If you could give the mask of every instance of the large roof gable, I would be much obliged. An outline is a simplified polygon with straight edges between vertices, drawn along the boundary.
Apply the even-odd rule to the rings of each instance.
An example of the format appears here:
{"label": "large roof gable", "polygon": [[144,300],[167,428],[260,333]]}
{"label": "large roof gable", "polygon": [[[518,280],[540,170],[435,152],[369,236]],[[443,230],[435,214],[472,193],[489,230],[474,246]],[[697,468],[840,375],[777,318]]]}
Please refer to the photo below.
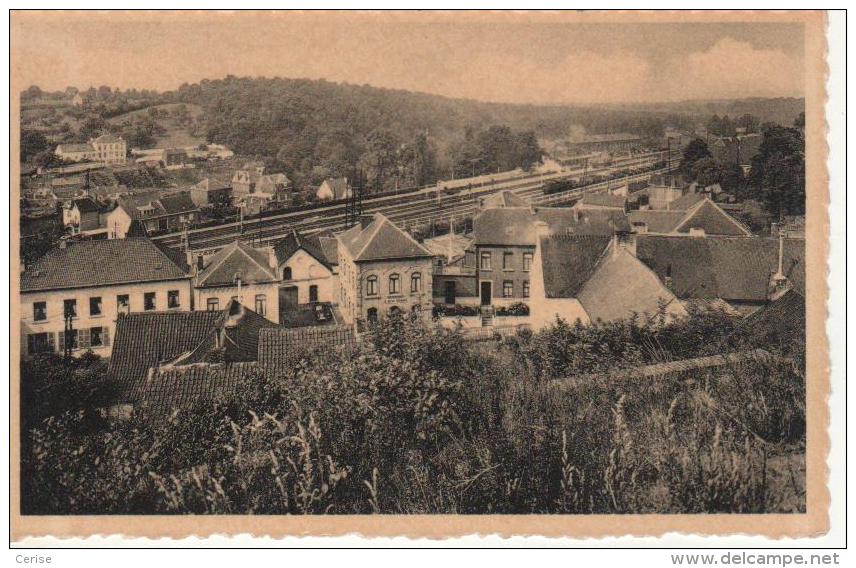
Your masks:
{"label": "large roof gable", "polygon": [[372,221],[363,228],[360,224],[339,235],[354,261],[372,261],[411,258],[430,257],[431,253],[408,234],[394,224],[386,217],[378,213],[374,215]]}
{"label": "large roof gable", "polygon": [[607,247],[611,241],[611,237],[598,236],[562,235],[541,238],[541,260],[545,294],[547,298],[576,298],[583,286],[593,274],[600,259],[605,253]]}
{"label": "large roof gable", "polygon": [[266,250],[254,248],[247,244],[240,241],[235,241],[222,249],[212,256],[197,278],[197,285],[206,287],[231,286],[235,284],[236,276],[239,276],[243,284],[250,284],[270,282],[277,280],[274,270],[269,266],[269,256]]}

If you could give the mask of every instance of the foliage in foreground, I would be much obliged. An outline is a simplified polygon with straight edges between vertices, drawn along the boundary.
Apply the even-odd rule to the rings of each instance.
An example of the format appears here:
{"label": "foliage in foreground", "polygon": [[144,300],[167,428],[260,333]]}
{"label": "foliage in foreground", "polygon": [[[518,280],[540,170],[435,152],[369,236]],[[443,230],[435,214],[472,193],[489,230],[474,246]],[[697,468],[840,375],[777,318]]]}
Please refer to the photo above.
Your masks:
{"label": "foliage in foreground", "polygon": [[730,367],[659,378],[617,378],[604,371],[623,366],[705,354],[720,320],[700,318],[657,328],[626,324],[581,328],[560,322],[542,334],[522,334],[504,343],[472,346],[452,332],[399,320],[381,323],[368,343],[349,353],[315,352],[297,366],[275,375],[250,377],[238,397],[199,406],[160,420],[141,412],[126,422],[107,422],[87,408],[69,408],[29,429],[23,442],[23,504],[25,513],[504,513],[787,512],[804,509],[804,490],[789,456],[799,455],[804,443],[804,377],[801,369],[781,359],[756,359]]}

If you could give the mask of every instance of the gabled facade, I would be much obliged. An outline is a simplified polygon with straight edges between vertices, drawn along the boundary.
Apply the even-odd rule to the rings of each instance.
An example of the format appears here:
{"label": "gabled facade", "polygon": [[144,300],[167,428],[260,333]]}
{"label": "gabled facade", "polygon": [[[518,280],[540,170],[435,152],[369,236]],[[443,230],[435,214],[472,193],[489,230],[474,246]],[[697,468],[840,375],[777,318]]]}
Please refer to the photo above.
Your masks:
{"label": "gabled facade", "polygon": [[352,190],[347,178],[342,177],[336,178],[328,178],[323,181],[316,192],[317,199],[321,201],[340,200],[352,197]]}
{"label": "gabled facade", "polygon": [[417,313],[430,317],[432,305],[432,255],[427,249],[381,214],[376,214],[372,217],[363,217],[357,225],[338,235],[339,308],[347,324],[359,324],[370,323],[393,313]]}
{"label": "gabled facade", "polygon": [[[294,231],[284,239],[276,243],[273,248],[276,272],[280,280],[280,296],[283,309],[321,302],[336,302],[338,294],[338,281],[336,267],[338,252],[334,246],[333,251],[325,251],[322,238],[315,235],[308,237]],[[330,254],[336,255],[331,259]]]}
{"label": "gabled facade", "polygon": [[279,279],[275,270],[270,261],[270,250],[266,248],[258,249],[240,241],[236,241],[223,248],[207,259],[200,257],[196,260],[194,284],[195,303],[199,310],[220,311],[232,301],[251,307],[254,312],[274,322],[279,322]]}
{"label": "gabled facade", "polygon": [[752,232],[705,195],[691,194],[674,200],[672,204],[682,206],[684,202],[693,203],[685,209],[672,208],[661,210],[632,210],[627,213],[634,232],[638,234],[672,235],[679,236],[728,236],[751,237]]}
{"label": "gabled facade", "polygon": [[149,234],[160,232],[175,231],[191,225],[197,221],[199,213],[199,209],[192,199],[190,192],[183,191],[173,194],[163,195],[159,192],[153,193],[149,192],[122,196],[118,200],[118,206],[106,217],[106,227],[109,238],[125,238],[129,231],[132,223],[135,221],[143,225]]}

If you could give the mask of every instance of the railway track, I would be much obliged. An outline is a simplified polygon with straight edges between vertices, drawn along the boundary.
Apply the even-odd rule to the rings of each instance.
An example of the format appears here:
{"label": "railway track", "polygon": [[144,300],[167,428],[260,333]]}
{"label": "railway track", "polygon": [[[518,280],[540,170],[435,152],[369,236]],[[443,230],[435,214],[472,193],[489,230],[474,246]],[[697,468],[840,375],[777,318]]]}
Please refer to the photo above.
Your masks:
{"label": "railway track", "polygon": [[[379,211],[401,226],[408,227],[441,219],[464,218],[476,212],[479,199],[502,190],[509,190],[534,204],[547,205],[565,203],[585,193],[603,191],[611,184],[636,181],[667,170],[663,168],[628,175],[620,179],[595,183],[563,192],[547,195],[543,195],[543,187],[548,182],[575,178],[582,174],[595,175],[626,169],[649,167],[664,158],[662,151],[619,159],[610,166],[586,171],[581,169],[547,174],[530,174],[501,181],[480,183],[471,187],[467,186],[450,195],[437,190],[436,186],[422,188],[403,194],[363,199],[363,211],[368,215]],[[346,203],[339,203],[259,218],[244,219],[243,223],[232,222],[210,227],[201,227],[184,232],[155,236],[153,240],[175,248],[183,247],[185,236],[192,251],[212,252],[239,238],[259,244],[264,244],[278,240],[293,230],[309,233],[325,230],[338,230],[344,228],[348,219]]]}

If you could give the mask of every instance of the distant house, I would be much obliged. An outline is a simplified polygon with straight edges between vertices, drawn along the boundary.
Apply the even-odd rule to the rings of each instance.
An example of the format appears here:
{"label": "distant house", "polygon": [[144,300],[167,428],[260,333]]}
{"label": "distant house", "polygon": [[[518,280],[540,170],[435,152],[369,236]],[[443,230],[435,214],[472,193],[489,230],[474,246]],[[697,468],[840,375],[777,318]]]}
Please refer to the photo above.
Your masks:
{"label": "distant house", "polygon": [[124,238],[127,234],[132,222],[137,221],[143,225],[148,233],[177,230],[190,225],[197,221],[199,213],[198,207],[191,197],[190,192],[185,191],[165,195],[160,192],[150,192],[134,193],[122,196],[118,200],[118,206],[108,216],[106,220],[106,227],[110,238]]}
{"label": "distant house", "polygon": [[256,185],[260,177],[264,175],[265,165],[260,162],[249,162],[241,169],[234,172],[231,183],[233,194],[236,199],[241,198],[256,191]]}
{"label": "distant house", "polygon": [[636,254],[679,299],[722,299],[742,313],[749,313],[767,304],[780,290],[783,283],[805,296],[805,239],[797,239],[714,237],[693,239],[669,236],[638,235],[636,241]]}
{"label": "distant house", "polygon": [[[477,303],[484,308],[506,305],[526,301],[531,295],[531,268],[538,239],[536,229],[539,223],[545,223],[550,235],[571,234],[610,237],[617,233],[628,236],[630,228],[624,211],[607,209],[583,211],[570,208],[536,207],[499,207],[484,209],[473,218],[473,245],[465,263],[475,267],[478,293]],[[444,285],[450,287],[445,294],[446,303],[458,302],[457,283]],[[473,300],[465,297],[465,303]]]}
{"label": "distant house", "polygon": [[91,139],[85,144],[59,144],[55,150],[55,154],[62,159],[76,162],[88,160],[105,164],[120,164],[126,162],[127,146],[125,140],[120,137],[110,134],[104,134],[96,138]]}
{"label": "distant house", "polygon": [[190,162],[187,151],[179,148],[164,149],[162,161],[164,168],[168,170],[181,169],[192,165]]}
{"label": "distant house", "polygon": [[339,285],[338,304],[346,324],[372,322],[393,313],[413,313],[430,315],[432,307],[432,254],[423,246],[381,214],[361,217],[360,223],[337,235],[339,260]]}
{"label": "distant house", "polygon": [[678,235],[691,236],[739,236],[748,237],[753,236],[750,230],[743,225],[706,196],[699,194],[687,194],[672,201],[668,210],[630,210],[627,215],[634,232],[640,234]]}
{"label": "distant house", "polygon": [[63,225],[67,228],[71,230],[72,234],[89,234],[105,229],[100,219],[102,207],[91,198],[87,197],[72,200],[68,205],[63,208]]}
{"label": "distant house", "polygon": [[243,208],[246,215],[254,215],[271,208],[278,208],[287,206],[291,203],[290,181],[283,173],[267,174],[258,176],[252,184],[250,193],[243,194],[238,198],[237,205]]}
{"label": "distant house", "polygon": [[479,199],[479,206],[481,210],[488,209],[514,207],[528,207],[529,203],[521,197],[508,190],[503,190]]}
{"label": "distant house", "polygon": [[116,323],[121,314],[152,311],[189,311],[192,305],[189,269],[183,256],[170,249],[156,245],[146,238],[130,238],[122,240],[92,240],[70,243],[50,251],[21,275],[21,333],[26,356],[41,352],[63,352],[66,346],[76,355],[90,349],[98,355],[110,356]]}
{"label": "distant house", "polygon": [[337,178],[327,178],[321,183],[316,193],[317,199],[323,201],[348,199],[352,196],[352,190],[346,177],[339,177]]}
{"label": "distant house", "polygon": [[558,316],[571,323],[578,321],[584,324],[622,320],[636,316],[651,322],[662,308],[667,319],[687,314],[685,307],[648,267],[633,256],[631,249],[617,237],[565,235],[548,236],[547,226],[543,226],[536,250],[531,278],[533,299],[530,315],[530,324],[536,329],[552,324]]}
{"label": "distant house", "polygon": [[218,180],[206,177],[189,189],[191,200],[199,207],[207,206],[216,203],[226,203],[230,200],[231,194],[231,186]]}
{"label": "distant house", "polygon": [[208,258],[198,257],[195,268],[194,289],[195,303],[199,310],[219,311],[232,300],[254,308],[254,312],[276,323],[279,319],[278,277],[275,270],[271,265],[271,254],[268,248],[257,249],[240,241],[235,241]]}

